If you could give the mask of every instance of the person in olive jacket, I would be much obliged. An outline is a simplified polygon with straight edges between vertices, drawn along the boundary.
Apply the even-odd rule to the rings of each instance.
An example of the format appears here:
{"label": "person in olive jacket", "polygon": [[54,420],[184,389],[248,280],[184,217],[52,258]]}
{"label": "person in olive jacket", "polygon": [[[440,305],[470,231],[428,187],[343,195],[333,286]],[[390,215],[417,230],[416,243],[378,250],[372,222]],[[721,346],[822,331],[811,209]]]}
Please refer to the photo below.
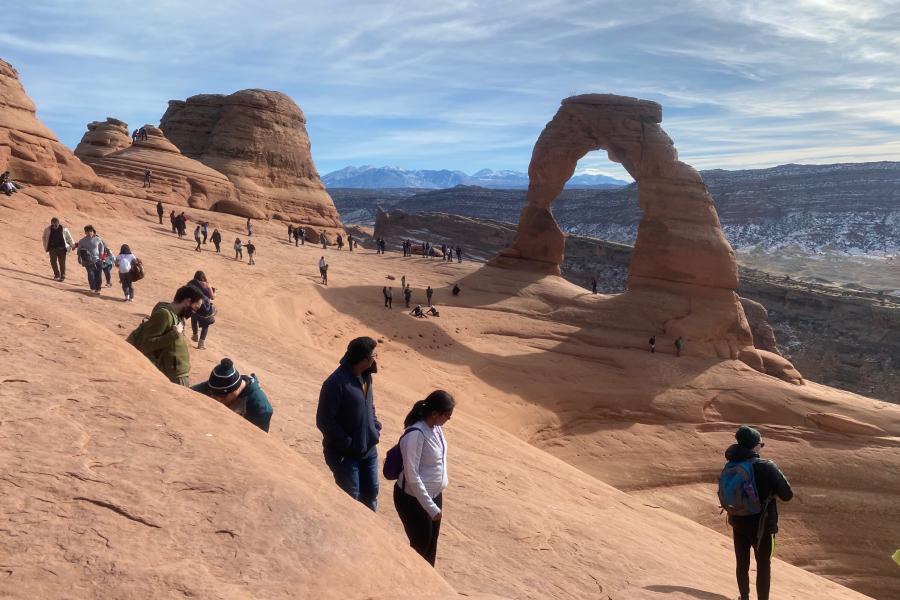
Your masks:
{"label": "person in olive jacket", "polygon": [[375,414],[372,375],[377,372],[376,351],[377,342],[369,337],[359,337],[350,342],[339,366],[323,384],[320,394],[316,418],[317,427],[323,433],[323,450],[325,461],[332,472],[337,485],[355,499],[375,511],[379,488],[377,446],[382,426]]}
{"label": "person in olive jacket", "polygon": [[189,378],[190,370],[190,355],[184,335],[184,322],[203,305],[203,295],[198,288],[187,286],[183,286],[177,290],[173,303],[160,302],[156,304],[149,318],[141,327],[142,331],[135,344],[137,348],[155,364],[172,382],[190,388]]}

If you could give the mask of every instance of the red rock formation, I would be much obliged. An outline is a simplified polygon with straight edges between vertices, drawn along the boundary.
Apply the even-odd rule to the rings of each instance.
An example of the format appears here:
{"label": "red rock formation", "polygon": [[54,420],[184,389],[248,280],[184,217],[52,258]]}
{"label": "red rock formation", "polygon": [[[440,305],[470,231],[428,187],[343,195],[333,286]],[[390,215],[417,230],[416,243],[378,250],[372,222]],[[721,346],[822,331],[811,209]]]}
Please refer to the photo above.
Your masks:
{"label": "red rock formation", "polygon": [[567,98],[536,143],[529,169],[530,182],[515,241],[489,263],[493,266],[559,274],[565,245],[564,237],[550,211],[550,206],[574,172],[579,159],[592,150],[605,149],[610,159],[622,164],[638,184],[638,200],[642,216],[629,269],[628,293],[607,307],[605,315],[620,327],[684,338],[696,353],[741,359],[761,371],[762,360],[753,348],[751,332],[736,294],[737,270],[734,254],[723,233],[712,200],[699,174],[690,166],[678,160],[674,144],[661,127],[662,107],[654,102],[613,95],[590,94]]}
{"label": "red rock formation", "polygon": [[298,222],[308,226],[333,230],[341,226],[339,215],[314,166],[303,111],[287,96],[278,92],[259,90],[243,90],[230,95],[197,95],[182,101],[170,101],[168,109],[161,119],[160,127],[165,134],[186,156],[196,159],[226,175],[237,188],[236,198],[215,208],[244,216],[274,218]]}
{"label": "red rock formation", "polygon": [[74,154],[85,162],[90,162],[89,159],[102,157],[131,146],[132,140],[129,134],[127,123],[108,116],[105,121],[94,121],[87,125],[88,130],[74,151]]}
{"label": "red rock formation", "polygon": [[35,106],[26,93],[18,77],[17,71],[7,62],[0,60],[0,171],[10,170],[13,181],[40,186],[60,186],[86,190],[110,192],[114,189],[101,179],[60,142],[53,132],[37,119]]}
{"label": "red rock formation", "polygon": [[[168,140],[158,128],[150,125],[144,126],[149,139],[132,143],[127,133],[127,124],[108,119],[106,123],[92,129],[91,124],[78,147],[80,155],[100,174],[122,188],[131,190],[139,194],[146,192],[154,199],[160,199],[167,203],[232,213],[229,203],[233,202],[236,194],[233,184],[222,174],[198,161],[183,156],[177,147]],[[102,141],[107,140],[113,149],[122,143],[121,133],[125,133],[126,148],[107,153]],[[148,168],[152,173],[150,188],[144,188],[144,173]],[[263,215],[254,213],[246,216],[258,217]]]}

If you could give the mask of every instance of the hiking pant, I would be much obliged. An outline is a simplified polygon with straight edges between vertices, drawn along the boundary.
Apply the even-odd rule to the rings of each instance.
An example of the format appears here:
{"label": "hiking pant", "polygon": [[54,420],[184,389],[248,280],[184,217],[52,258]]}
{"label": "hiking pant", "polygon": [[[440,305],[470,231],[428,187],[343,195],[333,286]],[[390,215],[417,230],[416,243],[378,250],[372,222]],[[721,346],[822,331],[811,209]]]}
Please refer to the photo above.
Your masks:
{"label": "hiking pant", "polygon": [[373,450],[371,457],[361,458],[342,457],[325,448],[324,453],[326,463],[332,472],[337,485],[354,499],[365,505],[374,512],[377,508],[377,498],[379,490],[378,461],[377,453]]}
{"label": "hiking pant", "polygon": [[175,221],[172,221],[171,226],[172,224],[172,231],[173,233],[177,233],[178,231]]}
{"label": "hiking pant", "polygon": [[112,265],[103,265],[102,270],[103,274],[105,277],[107,287],[111,287],[111,277]]}
{"label": "hiking pant", "polygon": [[54,272],[54,276],[61,279],[65,278],[66,257],[68,252],[66,248],[54,248],[49,251],[50,264]]}
{"label": "hiking pant", "polygon": [[209,323],[205,324],[202,324],[199,317],[196,315],[191,315],[191,326],[193,335],[197,336],[199,328],[199,340],[204,342],[207,337],[208,332],[210,325]]}
{"label": "hiking pant", "polygon": [[191,388],[189,377],[187,376],[183,376],[181,377],[177,377],[171,380],[172,382],[176,384],[187,388]]}
{"label": "hiking pant", "polygon": [[127,298],[134,299],[134,294],[132,276],[130,272],[126,273],[121,273],[120,271],[119,276],[120,281],[125,297]]}
{"label": "hiking pant", "polygon": [[92,291],[100,291],[102,287],[102,270],[100,260],[85,265],[89,286]]}
{"label": "hiking pant", "polygon": [[207,238],[208,232],[204,231],[202,233],[202,243],[205,244],[207,243]]}
{"label": "hiking pant", "polygon": [[215,241],[212,243],[214,243],[216,251],[216,253],[219,253],[220,251],[220,242]]}
{"label": "hiking pant", "polygon": [[734,528],[733,533],[734,548],[736,560],[736,576],[741,600],[749,600],[749,574],[751,549],[753,549],[757,566],[756,589],[758,600],[769,600],[771,573],[771,560],[774,554],[775,542],[775,534],[764,535],[758,547],[754,547],[756,540],[755,531],[752,535]]}
{"label": "hiking pant", "polygon": [[251,265],[255,264],[254,259],[254,254],[252,253],[248,253],[249,259],[249,263],[247,263]]}
{"label": "hiking pant", "polygon": [[392,308],[392,297],[385,297],[385,307],[390,308]]}
{"label": "hiking pant", "polygon": [[198,236],[195,240],[197,244],[196,248],[194,249],[197,251],[201,251],[201,240]]}
{"label": "hiking pant", "polygon": [[[433,520],[421,505],[418,499],[402,490],[399,485],[395,485],[393,492],[394,504],[412,548],[433,566],[435,565],[437,545],[441,522]],[[442,508],[442,493],[433,499],[438,508]]]}
{"label": "hiking pant", "polygon": [[235,252],[235,260],[239,260],[238,259],[242,260],[243,256],[242,250],[238,249],[236,249]]}
{"label": "hiking pant", "polygon": [[158,213],[159,224],[162,224],[163,222],[163,215],[162,213]]}

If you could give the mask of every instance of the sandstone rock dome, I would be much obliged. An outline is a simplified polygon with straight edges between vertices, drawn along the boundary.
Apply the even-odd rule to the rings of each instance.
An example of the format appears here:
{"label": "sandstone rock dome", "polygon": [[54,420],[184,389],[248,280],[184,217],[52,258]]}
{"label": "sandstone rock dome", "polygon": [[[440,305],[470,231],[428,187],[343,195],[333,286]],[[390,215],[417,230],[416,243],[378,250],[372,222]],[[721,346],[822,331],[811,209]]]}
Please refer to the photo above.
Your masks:
{"label": "sandstone rock dome", "polygon": [[314,227],[334,230],[341,227],[339,215],[317,172],[311,156],[311,147],[302,111],[286,94],[249,88],[229,95],[207,94],[193,96],[184,101],[172,100],[161,120],[160,127],[166,136],[188,157],[193,158],[226,175],[237,187],[237,197],[218,210],[246,216],[264,216],[298,222]]}
{"label": "sandstone rock dome", "polygon": [[[165,138],[161,130],[151,125],[144,125],[148,140],[138,140],[132,143],[125,123],[118,121],[111,123],[109,118],[106,123],[92,129],[90,125],[76,151],[100,175],[110,180],[122,188],[141,194],[148,194],[154,200],[161,200],[167,204],[186,205],[196,208],[227,212],[236,195],[233,184],[224,175],[196,160],[183,156],[177,147]],[[150,189],[143,188],[144,173],[149,168],[152,173]],[[123,141],[119,134],[125,132],[125,147],[119,149]]]}
{"label": "sandstone rock dome", "polygon": [[44,186],[59,186],[97,191],[112,191],[112,186],[97,177],[91,168],[82,163],[67,147],[60,143],[56,135],[37,119],[35,105],[27,95],[19,79],[17,71],[8,63],[0,59],[0,172],[10,170],[14,180],[22,183]]}

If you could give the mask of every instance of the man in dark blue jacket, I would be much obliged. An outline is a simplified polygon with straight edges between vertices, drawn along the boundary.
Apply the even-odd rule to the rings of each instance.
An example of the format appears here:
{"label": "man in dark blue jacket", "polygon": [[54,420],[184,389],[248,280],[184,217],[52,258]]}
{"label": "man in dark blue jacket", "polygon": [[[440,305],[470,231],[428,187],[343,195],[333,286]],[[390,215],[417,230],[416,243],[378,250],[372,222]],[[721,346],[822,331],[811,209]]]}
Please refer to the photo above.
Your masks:
{"label": "man in dark blue jacket", "polygon": [[757,568],[756,588],[758,600],[769,600],[771,573],[771,562],[775,548],[775,535],[778,531],[778,517],[776,497],[784,501],[792,500],[793,493],[789,482],[774,462],[759,458],[759,452],[763,446],[759,431],[743,424],[736,432],[735,437],[738,443],[730,446],[724,454],[729,461],[752,461],[758,496],[763,506],[762,512],[756,515],[744,516],[729,516],[728,520],[732,528],[736,562],[736,574],[741,600],[749,600],[749,573],[751,548],[754,552]]}
{"label": "man in dark blue jacket", "polygon": [[193,386],[192,390],[208,396],[218,401],[242,416],[248,421],[268,433],[273,410],[266,394],[261,388],[255,375],[242,376],[229,358],[223,358],[219,364],[213,369],[207,382]]}
{"label": "man in dark blue jacket", "polygon": [[355,499],[376,511],[379,485],[377,449],[381,427],[375,412],[371,375],[377,372],[376,354],[375,350],[377,342],[369,337],[359,337],[350,342],[338,368],[328,377],[321,388],[316,418],[317,427],[323,433],[323,450],[326,463],[333,473],[337,485]]}

